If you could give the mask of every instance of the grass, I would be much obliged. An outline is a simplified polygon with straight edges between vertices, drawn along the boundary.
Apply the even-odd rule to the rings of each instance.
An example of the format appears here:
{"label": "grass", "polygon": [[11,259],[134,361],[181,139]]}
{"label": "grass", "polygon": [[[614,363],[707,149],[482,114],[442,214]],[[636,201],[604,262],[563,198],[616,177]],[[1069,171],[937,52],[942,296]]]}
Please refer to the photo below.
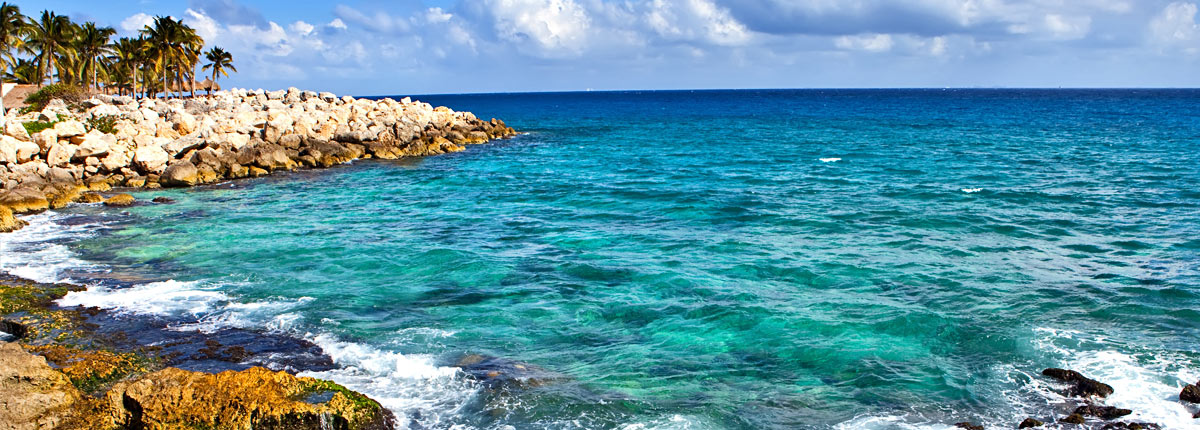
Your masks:
{"label": "grass", "polygon": [[53,121],[38,121],[26,122],[22,124],[26,130],[28,134],[32,135],[53,127],[56,124],[62,121],[61,115],[56,115],[56,119]]}

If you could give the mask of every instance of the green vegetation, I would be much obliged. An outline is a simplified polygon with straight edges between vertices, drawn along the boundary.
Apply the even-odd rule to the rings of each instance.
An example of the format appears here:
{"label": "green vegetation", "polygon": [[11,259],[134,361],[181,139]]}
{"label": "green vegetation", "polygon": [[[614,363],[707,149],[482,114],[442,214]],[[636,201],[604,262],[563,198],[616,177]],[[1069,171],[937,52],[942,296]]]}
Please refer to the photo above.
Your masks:
{"label": "green vegetation", "polygon": [[339,393],[350,401],[356,411],[361,412],[375,411],[381,407],[378,403],[362,394],[358,393],[331,381],[321,380],[313,380],[312,382],[305,385],[298,399],[302,399],[310,395],[327,392]]}
{"label": "green vegetation", "polygon": [[56,124],[62,120],[60,115],[56,120],[52,121],[36,121],[26,122],[22,124],[28,134],[32,135],[34,134],[53,127]]}
{"label": "green vegetation", "polygon": [[39,111],[45,108],[50,101],[54,99],[61,99],[69,105],[77,104],[88,98],[88,93],[82,88],[70,84],[58,83],[45,86],[26,97],[25,101],[33,111]]}
{"label": "green vegetation", "polygon": [[86,120],[84,125],[87,130],[96,130],[105,133],[111,134],[115,132],[115,126],[117,121],[126,118],[122,115],[98,115],[90,117]]}
{"label": "green vegetation", "polygon": [[237,71],[232,64],[232,55],[217,47],[204,52],[204,41],[195,30],[177,19],[165,16],[155,17],[152,24],[143,28],[136,37],[125,37],[115,40],[116,31],[110,27],[101,27],[92,22],[76,23],[67,16],[43,9],[35,18],[23,15],[18,5],[2,2],[0,10],[0,81],[39,85],[54,83],[80,88],[83,94],[98,91],[108,93],[151,96],[175,93],[182,97],[187,90],[195,97],[197,69],[203,53],[210,63],[203,70],[211,69],[213,82],[221,75],[228,76],[227,70]]}

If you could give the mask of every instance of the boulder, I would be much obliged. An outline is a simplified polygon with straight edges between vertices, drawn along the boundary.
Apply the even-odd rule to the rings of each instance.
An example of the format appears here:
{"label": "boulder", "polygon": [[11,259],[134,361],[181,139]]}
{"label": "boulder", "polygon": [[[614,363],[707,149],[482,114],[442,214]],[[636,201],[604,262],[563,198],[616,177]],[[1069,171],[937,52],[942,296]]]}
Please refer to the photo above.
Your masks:
{"label": "boulder", "polygon": [[1197,384],[1191,384],[1185,385],[1180,394],[1180,400],[1187,402],[1194,403],[1200,403],[1200,382],[1197,382]]}
{"label": "boulder", "polygon": [[1086,423],[1086,419],[1082,415],[1078,414],[1072,414],[1058,421],[1061,423],[1065,423],[1072,424],[1081,425]]}
{"label": "boulder", "polygon": [[195,137],[183,137],[174,140],[162,145],[162,149],[168,153],[172,158],[178,158],[180,155],[192,150],[197,149],[205,145],[205,142]]}
{"label": "boulder", "polygon": [[0,206],[5,206],[15,213],[25,213],[45,210],[49,208],[49,203],[44,192],[39,189],[29,186],[22,186],[5,192],[0,189]]}
{"label": "boulder", "polygon": [[46,160],[48,165],[52,167],[61,167],[69,165],[71,160],[77,151],[78,147],[75,145],[60,142],[51,146],[47,154]]}
{"label": "boulder", "polygon": [[53,128],[57,133],[60,138],[67,138],[84,135],[86,133],[86,129],[82,122],[71,120],[67,120],[56,123]]}
{"label": "boulder", "polygon": [[56,130],[51,127],[40,132],[33,134],[31,138],[32,142],[38,145],[41,150],[47,150],[54,144],[58,143],[58,138],[59,136]]}
{"label": "boulder", "polygon": [[1085,397],[1090,396],[1105,397],[1113,393],[1113,388],[1109,385],[1086,377],[1075,371],[1056,368],[1049,368],[1042,371],[1043,375],[1069,384],[1067,395]]}
{"label": "boulder", "polygon": [[162,174],[159,181],[164,186],[176,187],[191,186],[201,183],[201,179],[197,167],[189,161],[182,161],[169,165]]}
{"label": "boulder", "polygon": [[1044,425],[1045,423],[1041,421],[1037,420],[1033,418],[1027,418],[1021,422],[1018,426],[1019,429],[1024,429],[1029,428],[1040,427]]}
{"label": "boulder", "polygon": [[76,152],[74,157],[78,158],[91,157],[102,157],[108,154],[112,146],[116,144],[116,137],[111,134],[105,134],[94,130],[85,135]]}
{"label": "boulder", "polygon": [[24,163],[32,160],[41,153],[41,148],[35,143],[30,140],[16,140],[15,143],[17,162],[20,163]]}
{"label": "boulder", "polygon": [[0,206],[0,233],[5,233],[17,230],[27,225],[26,221],[16,218],[11,209],[5,206]]}
{"label": "boulder", "polygon": [[90,204],[95,203],[100,203],[104,201],[104,198],[100,194],[93,192],[88,192],[80,195],[80,197],[76,200],[80,203]]}
{"label": "boulder", "polygon": [[1109,406],[1089,405],[1077,407],[1072,413],[1085,416],[1094,416],[1106,420],[1110,420],[1131,414],[1133,410],[1120,408]]}
{"label": "boulder", "polygon": [[194,428],[249,429],[253,428],[322,429],[326,428],[370,430],[392,429],[394,417],[377,402],[333,383],[255,367],[240,372],[230,371],[212,374],[169,368],[115,384],[104,399],[111,413],[111,423],[119,427],[152,430]]}
{"label": "boulder", "polygon": [[172,124],[173,129],[183,136],[191,133],[197,129],[197,119],[192,115],[185,112],[177,112],[168,117]]}
{"label": "boulder", "polygon": [[135,199],[132,195],[121,193],[123,194],[117,194],[107,199],[102,203],[106,206],[115,207],[127,207],[131,206],[135,203]]}
{"label": "boulder", "polygon": [[973,424],[969,422],[960,422],[955,424],[956,428],[967,430],[984,430],[984,426],[980,425]]}
{"label": "boulder", "polygon": [[29,135],[22,122],[15,120],[10,120],[4,123],[4,129],[3,131],[4,135],[23,141],[31,141],[31,136]]}
{"label": "boulder", "polygon": [[155,146],[142,146],[135,149],[133,160],[136,167],[146,173],[161,173],[165,167],[170,158],[167,152],[159,147]]}
{"label": "boulder", "polygon": [[0,164],[18,164],[18,140],[10,136],[5,135],[0,137]]}
{"label": "boulder", "polygon": [[83,396],[64,374],[53,369],[43,357],[31,354],[15,343],[0,342],[0,406],[0,421],[6,430],[26,430],[61,428],[87,428],[76,421],[84,403]]}

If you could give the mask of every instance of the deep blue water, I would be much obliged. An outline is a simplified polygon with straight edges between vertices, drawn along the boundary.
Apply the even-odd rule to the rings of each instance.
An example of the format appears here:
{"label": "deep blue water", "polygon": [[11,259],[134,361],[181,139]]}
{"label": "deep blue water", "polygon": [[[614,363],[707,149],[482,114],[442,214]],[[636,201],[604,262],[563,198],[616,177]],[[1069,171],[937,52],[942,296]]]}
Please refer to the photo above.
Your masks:
{"label": "deep blue water", "polygon": [[[67,301],[180,318],[179,331],[231,326],[281,331],[317,341],[344,369],[312,373],[366,391],[394,410],[408,429],[646,429],[935,428],[965,420],[1009,429],[1026,416],[1053,419],[1069,407],[1038,374],[1043,367],[1069,366],[1117,387],[1110,404],[1136,409],[1134,418],[1180,428],[1195,424],[1176,396],[1181,385],[1200,376],[1200,90],[766,90],[418,96],[418,100],[503,119],[526,135],[444,156],[398,161],[362,161],[330,170],[293,173],[205,188],[147,193],[138,197],[171,196],[178,204],[135,207],[124,213],[80,206],[34,220],[47,224],[83,214],[100,220],[39,255],[38,225],[9,242],[34,257],[6,264],[10,270],[80,265],[121,273],[149,273],[171,280],[73,295]],[[467,353],[523,363],[537,383],[484,385],[450,366]]]}

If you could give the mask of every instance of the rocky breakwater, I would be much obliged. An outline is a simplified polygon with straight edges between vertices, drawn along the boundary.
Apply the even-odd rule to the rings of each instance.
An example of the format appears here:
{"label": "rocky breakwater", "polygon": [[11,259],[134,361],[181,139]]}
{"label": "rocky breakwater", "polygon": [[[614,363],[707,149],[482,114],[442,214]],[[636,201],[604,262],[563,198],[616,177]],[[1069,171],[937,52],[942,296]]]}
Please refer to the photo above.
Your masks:
{"label": "rocky breakwater", "polygon": [[[269,92],[242,90],[218,92],[209,98],[181,99],[139,99],[101,95],[71,107],[56,99],[41,111],[8,118],[0,136],[0,205],[17,214],[61,207],[77,200],[84,190],[106,191],[113,187],[148,188],[202,185],[230,179],[263,176],[273,171],[332,166],[361,158],[393,159],[402,157],[434,155],[464,150],[464,146],[512,136],[516,132],[498,119],[480,120],[472,114],[410,100],[372,100],[292,89]],[[21,227],[21,222],[0,210],[0,232]]]}

